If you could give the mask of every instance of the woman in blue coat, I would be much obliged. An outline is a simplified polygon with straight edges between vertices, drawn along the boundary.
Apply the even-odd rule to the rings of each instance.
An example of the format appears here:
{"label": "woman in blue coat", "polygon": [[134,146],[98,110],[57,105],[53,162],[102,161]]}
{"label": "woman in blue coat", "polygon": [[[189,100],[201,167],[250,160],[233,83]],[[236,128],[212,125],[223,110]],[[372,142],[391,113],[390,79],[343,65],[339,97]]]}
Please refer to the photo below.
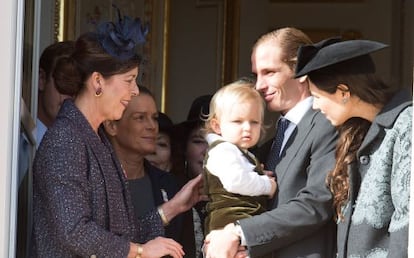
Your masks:
{"label": "woman in blue coat", "polygon": [[[139,93],[136,82],[140,58],[135,51],[135,46],[143,42],[146,32],[139,19],[133,20],[125,16],[117,24],[105,23],[95,32],[84,34],[78,38],[72,55],[59,61],[53,75],[57,88],[61,94],[70,95],[74,98],[64,102],[54,124],[46,133],[36,154],[33,169],[33,231],[31,253],[32,257],[157,257],[168,255],[175,257],[183,257],[182,247],[174,240],[161,237],[148,241],[162,229],[166,214],[161,210],[154,209],[138,220],[134,213],[130,192],[122,167],[100,125],[103,121],[120,119],[131,99]],[[189,197],[197,183],[193,183],[186,191]]]}

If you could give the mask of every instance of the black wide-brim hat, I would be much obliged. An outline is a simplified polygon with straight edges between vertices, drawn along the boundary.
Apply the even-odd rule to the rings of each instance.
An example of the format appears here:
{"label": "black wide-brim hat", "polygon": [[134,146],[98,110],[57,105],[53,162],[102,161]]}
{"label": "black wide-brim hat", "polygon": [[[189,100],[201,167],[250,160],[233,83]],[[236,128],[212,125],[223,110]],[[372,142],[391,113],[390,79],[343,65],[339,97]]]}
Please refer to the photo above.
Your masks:
{"label": "black wide-brim hat", "polygon": [[209,112],[209,108],[210,102],[212,98],[212,95],[202,95],[193,100],[186,120],[174,125],[173,128],[173,133],[175,138],[184,141],[194,129],[204,126],[204,121],[208,116]]}
{"label": "black wide-brim hat", "polygon": [[174,125],[172,121],[169,116],[162,112],[159,112],[158,115],[158,119],[157,117],[159,128],[159,132],[165,133],[171,136],[172,130]]}
{"label": "black wide-brim hat", "polygon": [[212,95],[202,95],[193,100],[189,112],[185,121],[181,122],[181,124],[192,127],[200,123],[203,123],[206,118],[208,117],[209,113],[209,108],[210,102],[212,98]]}
{"label": "black wide-brim hat", "polygon": [[369,54],[384,48],[388,46],[382,43],[368,40],[353,40],[343,41],[339,38],[330,38],[314,44],[301,46],[298,51],[298,57],[295,78],[297,78],[308,74],[312,72],[346,62],[346,66],[350,73],[368,73],[375,72],[375,66]]}

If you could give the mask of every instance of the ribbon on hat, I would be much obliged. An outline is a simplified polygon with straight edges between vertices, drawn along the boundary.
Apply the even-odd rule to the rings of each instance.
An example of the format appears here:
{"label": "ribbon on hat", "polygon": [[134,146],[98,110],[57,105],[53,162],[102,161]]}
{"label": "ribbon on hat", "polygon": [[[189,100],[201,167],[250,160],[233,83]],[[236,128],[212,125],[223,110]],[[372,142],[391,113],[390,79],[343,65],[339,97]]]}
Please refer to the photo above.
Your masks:
{"label": "ribbon on hat", "polygon": [[105,50],[109,54],[122,60],[126,60],[130,58],[135,55],[135,47],[139,44],[143,44],[146,40],[145,38],[149,31],[149,23],[142,24],[140,18],[131,19],[133,18],[126,16],[122,18],[121,13],[119,9],[116,5],[112,4],[113,7],[117,9],[118,17],[118,23],[106,22],[99,25],[97,29],[98,39],[102,46]]}
{"label": "ribbon on hat", "polygon": [[310,60],[314,58],[314,57],[320,50],[326,46],[342,41],[340,37],[332,37],[334,38],[329,38],[321,41],[315,44],[309,45],[304,45],[299,48],[298,53],[298,62],[296,66],[296,72],[301,71],[304,67],[305,65],[309,63]]}

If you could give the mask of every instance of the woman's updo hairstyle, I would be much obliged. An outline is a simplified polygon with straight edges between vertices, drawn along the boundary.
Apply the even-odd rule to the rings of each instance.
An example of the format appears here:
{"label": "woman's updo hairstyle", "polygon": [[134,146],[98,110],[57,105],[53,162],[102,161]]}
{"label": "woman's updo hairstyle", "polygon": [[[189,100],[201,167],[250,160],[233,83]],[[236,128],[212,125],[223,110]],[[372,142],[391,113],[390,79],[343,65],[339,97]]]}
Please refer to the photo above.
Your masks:
{"label": "woman's updo hairstyle", "polygon": [[96,32],[89,32],[82,35],[78,38],[75,44],[75,50],[71,56],[60,60],[57,64],[53,75],[56,87],[61,94],[75,96],[83,89],[85,82],[93,72],[99,72],[105,78],[118,74],[124,73],[136,67],[138,67],[141,61],[141,57],[137,54],[135,49],[137,45],[145,43],[145,37],[148,32],[148,24],[143,26],[139,18],[133,19],[127,16],[122,19],[118,8],[119,21],[117,23],[109,22],[102,23],[98,28]]}

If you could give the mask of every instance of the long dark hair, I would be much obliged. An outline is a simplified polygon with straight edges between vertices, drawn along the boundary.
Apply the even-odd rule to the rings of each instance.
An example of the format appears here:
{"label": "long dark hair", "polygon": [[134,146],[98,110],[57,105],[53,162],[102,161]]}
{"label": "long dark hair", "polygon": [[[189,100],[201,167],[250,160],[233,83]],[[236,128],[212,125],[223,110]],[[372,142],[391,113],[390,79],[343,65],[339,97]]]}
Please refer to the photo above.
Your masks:
{"label": "long dark hair", "polygon": [[329,173],[326,179],[326,182],[333,195],[333,204],[335,212],[335,219],[343,220],[342,208],[349,198],[349,179],[348,166],[356,159],[356,153],[360,146],[371,124],[369,121],[361,118],[351,118],[338,128],[339,132],[339,137],[335,155],[336,161],[334,169]]}
{"label": "long dark hair", "polygon": [[[349,174],[348,170],[349,166],[356,158],[356,154],[365,136],[371,125],[370,121],[360,118],[355,117],[348,119],[345,123],[338,127],[339,133],[339,138],[336,150],[336,163],[334,168],[327,176],[326,182],[332,193],[334,198],[333,202],[336,220],[343,220],[342,208],[349,198]],[[356,96],[365,102],[380,107],[386,104],[395,93],[396,90],[384,83],[379,77],[374,74],[347,74],[346,61],[345,63],[315,71],[309,74],[309,78],[319,89],[332,94],[336,91],[339,84],[343,84],[347,86],[350,94]]]}

